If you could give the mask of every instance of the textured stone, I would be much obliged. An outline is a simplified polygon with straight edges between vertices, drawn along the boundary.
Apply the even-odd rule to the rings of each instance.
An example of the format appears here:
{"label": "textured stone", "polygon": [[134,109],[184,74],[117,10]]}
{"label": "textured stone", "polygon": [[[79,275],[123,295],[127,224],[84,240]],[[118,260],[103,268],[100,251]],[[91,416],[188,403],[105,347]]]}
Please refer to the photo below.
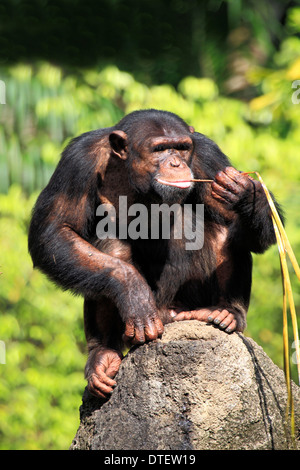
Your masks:
{"label": "textured stone", "polygon": [[[210,325],[195,321],[185,321],[167,325],[162,339],[138,347],[130,351],[122,363],[117,378],[118,384],[109,400],[105,402],[95,399],[86,390],[81,408],[81,423],[70,449],[125,450],[157,450],[288,449],[293,447],[289,435],[289,425],[284,424],[287,398],[284,374],[254,341],[238,333],[229,335]],[[299,439],[300,423],[300,388],[293,383],[296,418],[296,433]]]}

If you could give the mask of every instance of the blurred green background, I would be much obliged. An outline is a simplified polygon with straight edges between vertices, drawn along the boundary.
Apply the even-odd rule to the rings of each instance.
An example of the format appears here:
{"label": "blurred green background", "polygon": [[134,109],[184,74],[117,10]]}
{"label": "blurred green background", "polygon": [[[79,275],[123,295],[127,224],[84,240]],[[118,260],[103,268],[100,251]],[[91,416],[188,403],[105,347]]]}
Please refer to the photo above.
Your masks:
{"label": "blurred green background", "polygon": [[[115,124],[124,114],[136,109],[152,107],[175,112],[201,132],[215,140],[237,168],[246,171],[258,171],[284,207],[287,219],[286,230],[296,255],[300,260],[300,226],[299,215],[300,193],[300,84],[293,83],[300,78],[300,2],[279,0],[255,1],[139,0],[64,0],[0,1],[0,140],[0,339],[6,345],[5,364],[0,364],[0,449],[68,449],[79,423],[78,410],[85,385],[83,376],[86,354],[82,315],[82,300],[55,288],[43,275],[33,270],[27,250],[27,233],[31,209],[40,190],[45,186],[59,159],[60,152],[71,138],[83,132]],[[254,338],[277,364],[282,368],[282,287],[277,247],[273,246],[266,254],[254,257],[253,291],[246,334]],[[300,303],[300,290],[292,273],[296,308]],[[297,369],[291,360],[293,378]],[[291,358],[294,351],[291,343]]]}

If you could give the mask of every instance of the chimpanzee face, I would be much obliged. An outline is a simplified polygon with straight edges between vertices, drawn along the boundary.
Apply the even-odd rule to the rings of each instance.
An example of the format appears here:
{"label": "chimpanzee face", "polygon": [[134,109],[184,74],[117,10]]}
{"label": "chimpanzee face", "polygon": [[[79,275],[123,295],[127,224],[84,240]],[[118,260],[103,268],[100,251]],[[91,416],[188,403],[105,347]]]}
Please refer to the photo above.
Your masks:
{"label": "chimpanzee face", "polygon": [[191,165],[194,148],[192,137],[187,133],[180,133],[161,131],[155,129],[142,136],[139,134],[135,141],[131,142],[127,135],[122,131],[114,131],[110,137],[113,152],[123,159],[127,161],[130,178],[134,187],[139,191],[143,193],[147,193],[152,189],[161,198],[163,202],[169,203],[182,202],[193,187]]}

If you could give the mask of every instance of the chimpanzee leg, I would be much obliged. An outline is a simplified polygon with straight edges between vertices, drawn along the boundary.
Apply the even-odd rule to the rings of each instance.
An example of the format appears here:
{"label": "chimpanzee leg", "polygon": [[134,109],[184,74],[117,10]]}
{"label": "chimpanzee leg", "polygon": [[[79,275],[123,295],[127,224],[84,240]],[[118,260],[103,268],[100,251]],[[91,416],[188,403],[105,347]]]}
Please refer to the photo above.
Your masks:
{"label": "chimpanzee leg", "polygon": [[122,342],[122,333],[124,328],[115,306],[108,298],[103,297],[98,301],[85,299],[84,308],[84,322],[89,356],[87,362],[85,369],[85,376],[88,382],[88,388],[91,393],[99,397],[106,398],[112,391],[116,383],[113,379],[118,371],[123,356],[122,351],[124,346]]}

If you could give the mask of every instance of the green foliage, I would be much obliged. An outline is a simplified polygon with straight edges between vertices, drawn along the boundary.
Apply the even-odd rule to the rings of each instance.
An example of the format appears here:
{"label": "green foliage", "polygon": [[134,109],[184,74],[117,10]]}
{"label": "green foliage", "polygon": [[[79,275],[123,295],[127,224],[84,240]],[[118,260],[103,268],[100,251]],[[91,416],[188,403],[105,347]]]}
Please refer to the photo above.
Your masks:
{"label": "green foliage", "polygon": [[32,264],[27,251],[27,229],[30,212],[36,196],[24,197],[19,186],[13,185],[7,195],[0,195],[0,209],[1,213],[0,226],[1,260],[2,274],[0,278],[0,307],[1,313],[0,336],[6,347],[6,363],[0,365],[0,449],[44,449],[67,448],[78,423],[78,409],[85,384],[83,376],[84,360],[84,343],[82,319],[82,300],[73,298],[67,294],[57,294],[57,289],[40,274],[32,269]]}
{"label": "green foliage", "polygon": [[[287,219],[286,229],[298,260],[300,256],[300,223],[297,214],[300,202],[299,121],[300,106],[292,103],[292,81],[300,78],[299,61],[300,42],[296,37],[285,40],[276,56],[274,69],[252,69],[248,78],[260,95],[249,104],[222,96],[215,82],[207,78],[185,77],[176,88],[170,85],[148,86],[135,80],[133,76],[112,66],[97,70],[83,70],[75,75],[47,63],[33,65],[23,64],[0,69],[1,78],[6,84],[6,105],[0,105],[0,240],[1,245],[0,266],[0,307],[1,311],[0,338],[6,344],[6,364],[0,364],[0,449],[62,449],[68,447],[78,424],[78,409],[85,384],[83,373],[86,352],[82,321],[82,300],[59,290],[41,274],[33,269],[27,250],[27,232],[31,209],[39,190],[46,184],[58,161],[60,152],[72,136],[89,130],[114,124],[126,113],[136,109],[152,107],[172,111],[178,114],[196,129],[216,141],[239,169],[259,172],[270,190],[274,192],[285,208]],[[247,334],[259,343],[278,365],[282,366],[282,297],[280,267],[277,248],[273,247],[263,255],[254,257],[254,271],[253,294],[249,313]],[[290,28],[299,28],[299,9],[295,9],[289,18]],[[300,305],[300,290],[292,275],[296,307]]]}

